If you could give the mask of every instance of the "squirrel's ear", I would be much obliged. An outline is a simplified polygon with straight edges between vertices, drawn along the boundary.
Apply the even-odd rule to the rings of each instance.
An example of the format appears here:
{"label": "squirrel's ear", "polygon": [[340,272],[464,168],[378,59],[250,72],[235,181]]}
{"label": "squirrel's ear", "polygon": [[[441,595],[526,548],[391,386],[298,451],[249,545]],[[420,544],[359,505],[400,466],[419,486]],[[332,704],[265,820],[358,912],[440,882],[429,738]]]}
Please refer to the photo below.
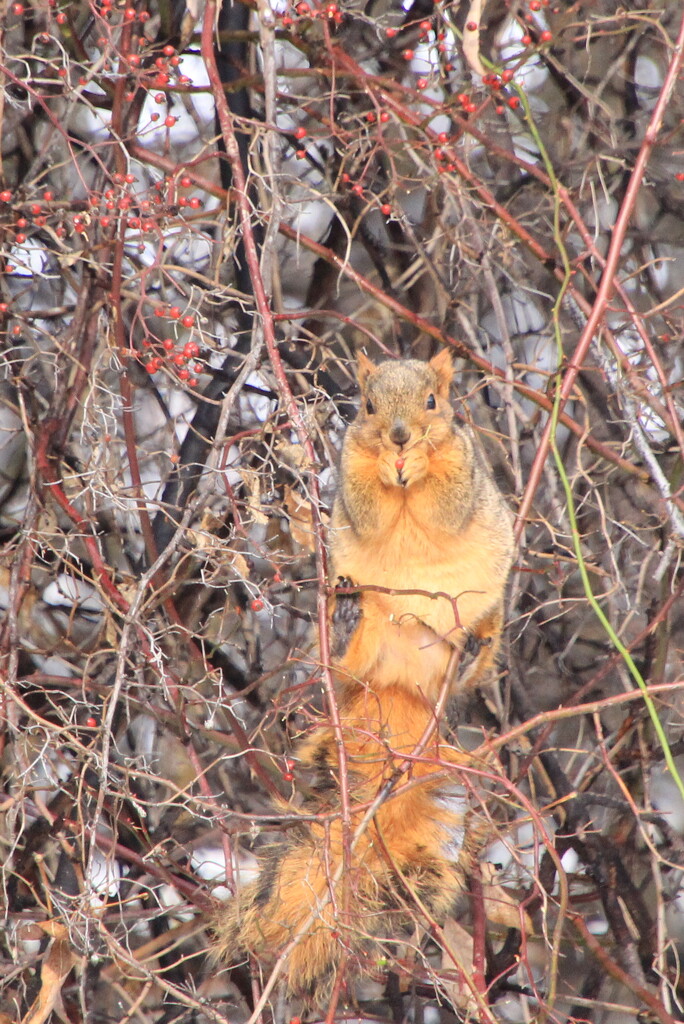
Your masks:
{"label": "squirrel's ear", "polygon": [[367,378],[371,375],[378,369],[367,356],[363,352],[359,351],[357,357],[358,366],[357,371],[359,386],[363,391]]}
{"label": "squirrel's ear", "polygon": [[429,364],[438,377],[439,385],[439,393],[444,396],[448,396],[451,383],[453,378],[454,370],[451,352],[449,349],[444,349],[431,359]]}

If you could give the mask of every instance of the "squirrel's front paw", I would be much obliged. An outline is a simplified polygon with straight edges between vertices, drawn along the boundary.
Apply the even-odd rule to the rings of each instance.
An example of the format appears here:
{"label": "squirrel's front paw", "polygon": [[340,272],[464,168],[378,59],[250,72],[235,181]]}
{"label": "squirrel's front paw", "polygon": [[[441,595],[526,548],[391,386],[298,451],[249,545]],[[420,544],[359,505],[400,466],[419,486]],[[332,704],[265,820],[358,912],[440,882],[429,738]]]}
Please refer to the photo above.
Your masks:
{"label": "squirrel's front paw", "polygon": [[[359,591],[352,593],[341,593],[337,591],[335,605],[332,617],[332,653],[334,657],[341,658],[345,654],[352,637],[357,628],[362,617],[362,613],[360,601],[361,595]],[[349,589],[355,587],[352,579],[340,577],[337,581],[336,588]]]}
{"label": "squirrel's front paw", "polygon": [[412,448],[402,453],[392,452],[383,453],[379,469],[381,481],[387,486],[398,486],[406,488],[418,482],[426,477],[428,469],[428,458],[424,451],[416,448]]}
{"label": "squirrel's front paw", "polygon": [[461,659],[459,663],[459,675],[462,679],[481,655],[483,649],[492,645],[492,637],[479,637],[472,633],[466,630],[466,638],[461,651]]}

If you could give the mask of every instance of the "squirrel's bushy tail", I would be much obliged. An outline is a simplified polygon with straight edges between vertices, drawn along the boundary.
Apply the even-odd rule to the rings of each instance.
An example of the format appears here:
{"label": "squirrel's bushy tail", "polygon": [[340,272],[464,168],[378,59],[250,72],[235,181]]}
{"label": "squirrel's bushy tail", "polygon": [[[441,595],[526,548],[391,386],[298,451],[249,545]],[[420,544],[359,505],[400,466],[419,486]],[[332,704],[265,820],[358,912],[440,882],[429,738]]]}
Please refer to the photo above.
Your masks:
{"label": "squirrel's bushy tail", "polygon": [[[338,805],[325,805],[329,793],[338,791],[339,766],[335,735],[329,727],[317,730],[300,749],[300,762],[315,769],[319,820],[299,824],[296,836],[271,850],[257,881],[245,888],[221,911],[215,927],[219,956],[231,962],[248,952],[272,961],[292,944],[285,971],[291,991],[306,992],[327,984],[343,956],[350,957],[361,970],[373,970],[384,934],[397,940],[392,918],[422,907],[439,916],[451,907],[460,893],[474,853],[473,829],[467,827],[468,801],[461,769],[468,759],[436,736],[418,756],[412,756],[433,713],[420,696],[411,696],[402,688],[383,694],[382,712],[375,696],[361,688],[345,695],[342,712],[347,782],[351,808],[346,834]],[[369,819],[368,809],[381,792],[388,794]]]}

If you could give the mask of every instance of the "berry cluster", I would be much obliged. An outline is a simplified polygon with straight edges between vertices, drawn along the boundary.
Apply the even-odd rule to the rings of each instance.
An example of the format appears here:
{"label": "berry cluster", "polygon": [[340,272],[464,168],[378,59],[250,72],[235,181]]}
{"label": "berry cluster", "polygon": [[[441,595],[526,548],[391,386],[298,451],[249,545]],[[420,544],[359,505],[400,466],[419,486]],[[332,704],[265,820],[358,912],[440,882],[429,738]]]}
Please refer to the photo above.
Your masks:
{"label": "berry cluster", "polygon": [[[191,387],[195,387],[198,382],[197,377],[192,375],[202,373],[205,368],[202,362],[196,360],[192,366],[192,372],[188,365],[200,356],[200,346],[193,339],[183,343],[167,336],[160,342],[147,340],[143,341],[143,347],[152,350],[144,364],[146,372],[152,375],[165,367],[174,372],[179,381],[185,382]],[[194,325],[195,317],[189,313],[181,317],[181,309],[175,305],[168,308],[161,308],[156,311],[156,316],[165,316],[174,321],[179,322],[186,328],[190,328]]]}

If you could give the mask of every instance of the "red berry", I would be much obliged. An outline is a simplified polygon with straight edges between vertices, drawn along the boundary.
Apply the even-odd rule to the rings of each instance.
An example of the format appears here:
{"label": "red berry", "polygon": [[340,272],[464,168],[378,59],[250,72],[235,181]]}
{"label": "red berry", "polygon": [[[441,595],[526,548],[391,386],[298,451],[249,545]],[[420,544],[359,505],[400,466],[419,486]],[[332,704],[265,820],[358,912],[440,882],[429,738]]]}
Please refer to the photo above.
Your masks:
{"label": "red berry", "polygon": [[299,159],[304,159],[306,156],[306,150],[304,149],[297,149],[295,153],[295,156]]}
{"label": "red berry", "polygon": [[528,34],[524,34],[521,39],[522,44],[526,46],[530,45],[532,41],[531,36]]}
{"label": "red berry", "polygon": [[407,48],[402,51],[402,57],[407,61],[412,60],[415,54],[413,49]]}
{"label": "red berry", "polygon": [[466,25],[466,30],[471,31],[476,31],[478,28],[478,23],[473,21],[469,21]]}
{"label": "red berry", "polygon": [[540,35],[540,41],[544,43],[545,42],[549,42],[553,39],[552,32],[548,30],[543,30]]}
{"label": "red berry", "polygon": [[9,190],[4,190],[0,192],[0,201],[5,202],[10,202],[12,199],[12,192]]}
{"label": "red berry", "polygon": [[172,319],[179,319],[181,314],[180,307],[176,306],[172,306],[168,311],[168,316]]}
{"label": "red berry", "polygon": [[389,215],[391,212],[391,206],[389,203],[385,203],[381,205],[380,209],[382,214],[385,215]]}
{"label": "red berry", "polygon": [[388,112],[387,111],[383,111],[380,115],[380,120],[382,123],[386,123],[390,120],[390,116]]}
{"label": "red berry", "polygon": [[165,119],[164,123],[167,128],[171,128],[176,124],[177,120],[176,116],[171,115],[167,115]]}
{"label": "red berry", "polygon": [[111,222],[111,217],[107,215],[100,216],[99,222],[102,227],[105,228],[109,226]]}
{"label": "red berry", "polygon": [[388,27],[386,30],[386,38],[393,38],[397,35],[398,29],[395,27]]}
{"label": "red berry", "polygon": [[262,610],[264,606],[264,601],[258,598],[254,598],[251,603],[251,609],[256,612]]}
{"label": "red berry", "polygon": [[172,45],[168,44],[168,45],[164,46],[163,51],[162,51],[165,55],[169,57],[174,55],[176,49]]}
{"label": "red berry", "polygon": [[8,310],[9,307],[7,302],[0,302],[0,314],[5,314]]}
{"label": "red berry", "polygon": [[306,129],[302,126],[298,126],[295,130],[294,135],[296,139],[302,139],[307,135]]}
{"label": "red berry", "polygon": [[517,109],[520,105],[520,99],[516,96],[508,98],[508,106],[512,109]]}
{"label": "red berry", "polygon": [[182,318],[181,323],[185,328],[191,328],[194,324],[194,315],[187,315]]}
{"label": "red berry", "polygon": [[12,11],[16,16],[20,16],[24,13],[25,9],[23,4],[19,3],[14,3],[12,6]]}
{"label": "red berry", "polygon": [[290,771],[286,771],[282,773],[282,777],[284,781],[290,782],[294,780],[294,774]]}
{"label": "red berry", "polygon": [[145,370],[150,374],[154,374],[157,370],[155,362],[152,360],[145,364]]}
{"label": "red berry", "polygon": [[54,197],[54,193],[51,190],[47,190],[43,193],[43,197],[44,201],[49,202],[53,201]]}
{"label": "red berry", "polygon": [[63,25],[67,22],[67,15],[63,12],[59,12],[55,17],[56,24]]}
{"label": "red berry", "polygon": [[184,380],[188,380],[190,376],[190,371],[186,368],[182,368],[184,369],[179,370],[178,375],[179,379]]}
{"label": "red berry", "polygon": [[22,244],[26,241],[27,237],[24,233],[17,233],[15,237],[15,239],[16,243],[21,245]]}
{"label": "red berry", "polygon": [[194,209],[199,209],[201,206],[201,200],[197,197],[192,197],[189,202],[190,207]]}
{"label": "red berry", "polygon": [[187,175],[183,175],[180,179],[179,183],[181,187],[186,188],[191,187],[192,183],[192,179]]}
{"label": "red berry", "polygon": [[425,89],[427,87],[428,83],[427,79],[423,77],[419,77],[416,82],[416,87],[421,90]]}
{"label": "red berry", "polygon": [[399,471],[401,471],[404,467],[405,463],[405,459],[403,458],[397,458],[395,462],[395,468]]}
{"label": "red berry", "polygon": [[512,69],[507,69],[502,72],[501,78],[504,83],[508,83],[514,78],[514,73]]}
{"label": "red berry", "polygon": [[93,728],[97,727],[97,720],[93,717],[91,716],[86,719],[85,725],[88,727]]}

